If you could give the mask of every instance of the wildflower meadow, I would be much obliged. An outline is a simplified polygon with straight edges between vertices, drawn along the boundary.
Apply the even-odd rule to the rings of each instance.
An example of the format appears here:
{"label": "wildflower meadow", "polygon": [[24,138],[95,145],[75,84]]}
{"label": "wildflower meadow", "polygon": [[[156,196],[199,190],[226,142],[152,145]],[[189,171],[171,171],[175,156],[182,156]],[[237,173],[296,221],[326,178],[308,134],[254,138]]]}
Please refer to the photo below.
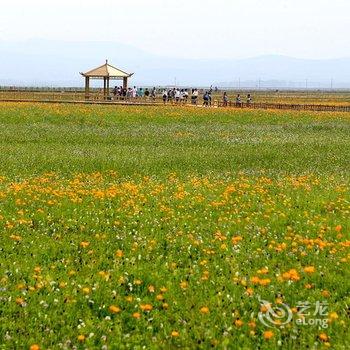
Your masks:
{"label": "wildflower meadow", "polygon": [[347,113],[332,113],[213,109],[186,107],[170,107],[104,106],[0,103],[0,349],[314,349],[348,349],[350,345],[349,327],[350,279],[350,119]]}

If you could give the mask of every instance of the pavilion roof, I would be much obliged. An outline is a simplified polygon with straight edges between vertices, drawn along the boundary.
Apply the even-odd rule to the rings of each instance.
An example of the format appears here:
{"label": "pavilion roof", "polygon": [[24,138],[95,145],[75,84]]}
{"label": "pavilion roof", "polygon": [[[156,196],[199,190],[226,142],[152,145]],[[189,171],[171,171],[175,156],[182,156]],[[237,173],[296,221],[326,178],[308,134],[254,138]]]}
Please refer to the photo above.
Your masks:
{"label": "pavilion roof", "polygon": [[106,63],[101,66],[100,66],[85,73],[79,73],[82,75],[86,77],[99,78],[107,77],[114,78],[119,78],[130,77],[134,74],[132,73],[127,73],[124,71],[113,66],[108,63],[108,60],[106,60]]}

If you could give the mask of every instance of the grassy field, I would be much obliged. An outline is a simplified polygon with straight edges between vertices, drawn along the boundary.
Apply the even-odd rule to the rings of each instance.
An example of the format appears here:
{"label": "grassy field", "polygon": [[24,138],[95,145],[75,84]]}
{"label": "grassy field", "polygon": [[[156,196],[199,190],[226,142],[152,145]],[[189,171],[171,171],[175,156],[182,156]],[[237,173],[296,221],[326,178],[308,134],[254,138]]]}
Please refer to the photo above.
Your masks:
{"label": "grassy field", "polygon": [[350,251],[350,114],[230,110],[186,108],[49,105],[0,103],[0,349],[192,349],[196,348],[245,349],[348,349],[350,345],[349,327]]}

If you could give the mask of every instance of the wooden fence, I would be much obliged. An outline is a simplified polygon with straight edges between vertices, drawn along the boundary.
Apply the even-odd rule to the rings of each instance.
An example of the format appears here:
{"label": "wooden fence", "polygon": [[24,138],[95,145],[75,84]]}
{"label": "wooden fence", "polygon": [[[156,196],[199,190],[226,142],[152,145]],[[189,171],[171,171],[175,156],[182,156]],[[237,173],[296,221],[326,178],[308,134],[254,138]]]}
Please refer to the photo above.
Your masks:
{"label": "wooden fence", "polygon": [[[156,99],[148,98],[137,98],[111,97],[111,99],[105,100],[102,95],[97,92],[91,93],[90,100],[85,101],[84,91],[61,91],[57,90],[53,91],[10,91],[0,90],[0,101],[7,102],[34,102],[57,103],[95,104],[116,104],[139,105],[163,105],[162,99],[159,95]],[[212,107],[223,108],[250,109],[263,109],[311,111],[342,112],[350,112],[350,105],[336,105],[314,104],[299,104],[277,103],[270,103],[260,102],[247,104],[243,102],[242,103],[228,102],[226,105],[223,101],[213,100]],[[175,101],[169,102],[165,105],[190,105],[191,101],[189,99],[187,103],[183,101],[175,104]],[[198,102],[198,106],[202,106],[202,102]],[[197,105],[191,105],[195,107]]]}
{"label": "wooden fence", "polygon": [[318,111],[342,112],[350,112],[350,105],[346,106],[336,105],[330,105],[308,104],[292,104],[270,103],[241,103],[229,102],[226,104],[220,101],[221,102],[217,102],[217,107],[247,109],[245,108],[256,109],[268,109],[291,110],[295,110]]}

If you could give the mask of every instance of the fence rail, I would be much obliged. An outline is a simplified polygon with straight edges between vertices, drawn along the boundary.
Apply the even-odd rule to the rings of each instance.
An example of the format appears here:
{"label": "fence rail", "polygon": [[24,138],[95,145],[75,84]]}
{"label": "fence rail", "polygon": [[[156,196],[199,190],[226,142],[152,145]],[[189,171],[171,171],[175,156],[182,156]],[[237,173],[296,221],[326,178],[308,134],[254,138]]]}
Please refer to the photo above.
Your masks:
{"label": "fence rail", "polygon": [[[53,91],[25,91],[21,90],[17,91],[0,90],[0,101],[5,102],[36,102],[55,103],[90,104],[116,104],[139,105],[163,105],[162,98],[158,97],[154,99],[145,97],[131,98],[115,96],[111,97],[106,100],[99,92],[92,92],[88,101],[85,100],[85,95],[83,91],[76,90],[68,91],[61,91],[57,90]],[[350,105],[337,105],[315,104],[299,104],[277,103],[255,102],[257,103],[238,103],[232,102],[224,103],[223,101],[213,100],[212,107],[225,108],[248,109],[265,109],[288,110],[323,111],[334,112],[350,112]],[[173,101],[165,103],[168,105],[189,105],[191,101],[186,102],[184,101],[177,103]]]}
{"label": "fence rail", "polygon": [[221,102],[217,102],[218,107],[233,108],[238,108],[267,109],[291,110],[296,110],[319,111],[343,112],[350,112],[350,105],[346,106],[336,105],[331,105],[309,104],[293,104],[271,103],[240,103],[230,102],[226,103],[219,101]]}

